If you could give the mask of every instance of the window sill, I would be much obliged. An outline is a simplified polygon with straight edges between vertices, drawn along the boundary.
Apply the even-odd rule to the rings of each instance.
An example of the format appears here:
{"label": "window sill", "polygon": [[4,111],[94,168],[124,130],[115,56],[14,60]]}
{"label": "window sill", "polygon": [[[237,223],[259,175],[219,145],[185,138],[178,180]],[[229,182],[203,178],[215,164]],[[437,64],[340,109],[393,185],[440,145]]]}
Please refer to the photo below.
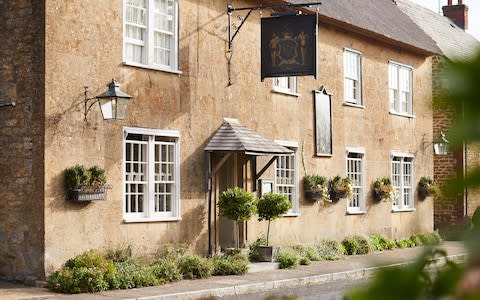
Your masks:
{"label": "window sill", "polygon": [[362,215],[367,213],[366,211],[362,210],[358,211],[360,210],[353,211],[349,210],[347,210],[347,215]]}
{"label": "window sill", "polygon": [[128,219],[123,219],[123,223],[143,223],[162,222],[169,222],[180,221],[183,219],[180,217],[166,217],[164,218],[146,218]]}
{"label": "window sill", "polygon": [[281,216],[285,217],[299,217],[300,215],[300,213],[294,212],[290,213],[288,213]]}
{"label": "window sill", "polygon": [[296,97],[299,97],[300,95],[300,94],[293,92],[289,90],[277,88],[273,88],[272,91],[272,92],[282,94],[288,95]]}
{"label": "window sill", "polygon": [[365,106],[363,105],[361,105],[353,103],[348,102],[344,102],[343,105],[345,106],[358,108],[365,109]]}
{"label": "window sill", "polygon": [[153,70],[165,72],[179,75],[183,74],[183,72],[179,70],[175,70],[167,68],[157,67],[131,62],[123,62],[123,65],[126,66],[136,67],[151,70]]}
{"label": "window sill", "polygon": [[399,113],[394,111],[389,111],[390,115],[400,116],[402,117],[411,118],[415,118],[415,116],[413,115],[403,113]]}
{"label": "window sill", "polygon": [[415,210],[415,208],[410,208],[400,209],[396,209],[394,208],[393,207],[392,212],[396,213],[399,212],[414,212]]}

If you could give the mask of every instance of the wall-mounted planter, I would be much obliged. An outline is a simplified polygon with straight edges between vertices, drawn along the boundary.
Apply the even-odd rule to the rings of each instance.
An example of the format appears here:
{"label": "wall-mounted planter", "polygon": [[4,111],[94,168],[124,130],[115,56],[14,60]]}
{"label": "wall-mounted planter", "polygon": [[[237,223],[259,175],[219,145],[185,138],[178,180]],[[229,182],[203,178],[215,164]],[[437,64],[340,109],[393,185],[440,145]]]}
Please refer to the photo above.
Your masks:
{"label": "wall-mounted planter", "polygon": [[86,188],[73,189],[69,190],[69,200],[74,201],[88,201],[101,200],[105,200],[106,193],[106,189],[105,187],[101,188],[90,188],[86,187]]}

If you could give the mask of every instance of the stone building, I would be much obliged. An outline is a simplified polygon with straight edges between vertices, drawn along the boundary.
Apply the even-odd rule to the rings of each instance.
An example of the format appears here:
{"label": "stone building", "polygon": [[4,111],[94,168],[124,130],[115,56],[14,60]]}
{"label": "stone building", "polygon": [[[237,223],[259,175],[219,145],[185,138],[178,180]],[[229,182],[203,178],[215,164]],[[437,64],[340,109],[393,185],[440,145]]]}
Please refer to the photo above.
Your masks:
{"label": "stone building", "polygon": [[[434,101],[441,101],[442,90],[446,88],[447,79],[443,73],[444,65],[449,62],[459,60],[465,60],[474,57],[480,49],[480,42],[468,33],[468,7],[460,0],[454,5],[452,0],[448,0],[448,5],[443,7],[443,16],[423,7],[405,0],[397,0],[398,7],[406,14],[435,41],[441,51],[440,55],[432,56],[433,96]],[[464,224],[466,216],[471,216],[480,203],[480,194],[466,189],[453,199],[435,199],[434,214],[434,222],[435,228],[441,228],[460,225]],[[446,155],[434,156],[434,178],[436,182],[442,184],[454,177],[462,178],[467,172],[469,168],[478,167],[480,160],[480,149],[478,145],[470,144],[465,144],[462,149],[455,150]],[[449,111],[434,106],[433,136],[437,136],[442,132],[446,133],[448,139],[448,130],[453,121],[462,112]]]}
{"label": "stone building", "polygon": [[[412,233],[433,231],[433,200],[417,198],[416,186],[420,176],[433,176],[433,155],[423,147],[424,140],[432,141],[432,55],[440,52],[435,43],[390,1],[324,1],[318,8],[317,76],[289,77],[260,79],[260,17],[269,17],[271,9],[255,10],[247,17],[248,10],[233,10],[232,32],[245,20],[232,44],[233,51],[228,53],[228,27],[227,4],[237,8],[258,6],[261,2],[192,0],[42,1],[0,1],[0,102],[14,101],[16,106],[0,106],[0,278],[30,281],[45,277],[69,258],[89,249],[110,249],[130,246],[135,254],[153,253],[165,243],[189,243],[192,251],[203,254],[231,246],[233,224],[219,218],[215,203],[219,193],[227,187],[237,185],[258,193],[267,189],[287,194],[293,205],[291,212],[273,223],[270,239],[274,244],[309,243],[325,238],[339,240],[349,235],[378,233],[393,238],[409,237]],[[110,188],[104,201],[69,202],[65,182],[65,170],[77,164],[106,168]],[[301,178],[307,173],[328,176],[343,175],[354,179],[352,198],[332,203],[309,202],[304,196]],[[105,91],[105,86],[113,77],[131,97],[124,120],[104,120],[97,105],[87,108],[96,99],[86,100]],[[398,196],[394,202],[373,200],[371,183],[383,175],[393,179]],[[238,134],[240,140],[246,135],[254,140],[242,151],[215,147],[214,140],[222,130]],[[251,220],[244,224],[241,234],[246,245],[267,230],[265,223]],[[321,135],[330,137],[331,146],[324,149],[316,145]],[[317,13],[317,7],[309,7],[304,14]],[[207,174],[211,174],[211,185],[206,189]]]}

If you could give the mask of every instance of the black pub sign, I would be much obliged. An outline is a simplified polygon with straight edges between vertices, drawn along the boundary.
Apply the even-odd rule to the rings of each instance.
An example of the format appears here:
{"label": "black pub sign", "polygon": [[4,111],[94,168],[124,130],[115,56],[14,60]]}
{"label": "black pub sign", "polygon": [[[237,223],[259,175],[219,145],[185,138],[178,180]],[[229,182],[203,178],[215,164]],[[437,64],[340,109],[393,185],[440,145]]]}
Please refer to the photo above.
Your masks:
{"label": "black pub sign", "polygon": [[313,75],[316,78],[316,51],[317,15],[296,15],[294,16],[270,17],[261,19],[261,81],[268,77],[301,76]]}

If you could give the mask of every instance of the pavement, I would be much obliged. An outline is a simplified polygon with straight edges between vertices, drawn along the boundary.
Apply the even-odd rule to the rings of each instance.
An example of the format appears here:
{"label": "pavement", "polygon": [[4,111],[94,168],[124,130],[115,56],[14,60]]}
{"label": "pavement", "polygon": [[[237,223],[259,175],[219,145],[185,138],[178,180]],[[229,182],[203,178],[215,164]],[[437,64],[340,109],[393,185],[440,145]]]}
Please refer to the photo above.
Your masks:
{"label": "pavement", "polygon": [[[367,278],[373,275],[380,268],[411,263],[423,252],[424,246],[415,248],[397,249],[364,255],[346,256],[340,260],[314,262],[307,266],[301,266],[292,270],[280,270],[276,263],[257,263],[251,264],[249,272],[245,275],[233,276],[214,276],[206,279],[184,280],[159,286],[124,290],[117,290],[88,294],[80,294],[70,295],[54,293],[45,288],[25,286],[8,282],[0,281],[0,300],[25,299],[47,300],[54,299],[75,299],[98,300],[121,299],[152,300],[195,299],[214,299],[218,297],[270,291],[279,288],[291,288],[309,285],[327,283],[338,280]],[[445,242],[439,247],[446,250],[448,259],[463,262],[467,257],[467,253],[461,242]],[[441,264],[441,259],[436,263]]]}

